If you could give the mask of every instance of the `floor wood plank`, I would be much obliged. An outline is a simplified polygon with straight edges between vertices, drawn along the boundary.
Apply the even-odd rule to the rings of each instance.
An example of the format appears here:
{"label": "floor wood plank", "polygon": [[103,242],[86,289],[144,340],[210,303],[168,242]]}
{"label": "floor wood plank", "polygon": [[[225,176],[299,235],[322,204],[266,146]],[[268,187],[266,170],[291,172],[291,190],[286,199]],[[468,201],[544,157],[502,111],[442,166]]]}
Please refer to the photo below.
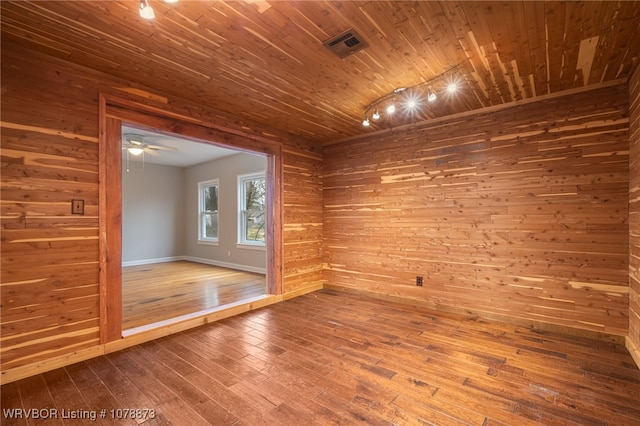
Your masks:
{"label": "floor wood plank", "polygon": [[[198,424],[225,425],[481,425],[638,425],[640,417],[640,372],[623,346],[606,341],[542,331],[425,309],[333,290],[322,290],[251,312],[3,386],[2,391],[3,409],[51,407],[109,411],[95,424],[116,424],[109,416],[112,408],[154,409],[155,418],[129,420],[118,424],[167,425]],[[3,418],[3,424],[40,424]],[[57,424],[79,424],[59,418]]]}
{"label": "floor wood plank", "polygon": [[124,267],[122,273],[122,282],[123,330],[126,330],[217,307],[256,297],[266,293],[266,279],[264,274],[254,273],[188,261],[175,261],[134,266]]}

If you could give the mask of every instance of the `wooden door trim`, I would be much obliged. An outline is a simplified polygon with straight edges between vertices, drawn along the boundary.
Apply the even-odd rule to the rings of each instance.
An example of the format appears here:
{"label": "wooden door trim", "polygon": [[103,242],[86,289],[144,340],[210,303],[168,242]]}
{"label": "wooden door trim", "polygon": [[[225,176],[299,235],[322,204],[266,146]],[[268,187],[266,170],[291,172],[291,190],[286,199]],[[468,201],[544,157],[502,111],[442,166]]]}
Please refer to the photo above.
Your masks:
{"label": "wooden door trim", "polygon": [[265,154],[267,161],[267,192],[268,200],[267,223],[267,281],[268,292],[273,295],[281,295],[283,290],[283,157],[282,143],[260,136],[245,134],[239,131],[200,120],[175,111],[168,105],[165,109],[107,94],[99,94],[99,179],[100,287],[100,343],[105,344],[122,338],[122,309],[121,250],[122,209],[121,194],[121,127],[124,122],[152,131],[178,134],[187,139],[247,152]]}

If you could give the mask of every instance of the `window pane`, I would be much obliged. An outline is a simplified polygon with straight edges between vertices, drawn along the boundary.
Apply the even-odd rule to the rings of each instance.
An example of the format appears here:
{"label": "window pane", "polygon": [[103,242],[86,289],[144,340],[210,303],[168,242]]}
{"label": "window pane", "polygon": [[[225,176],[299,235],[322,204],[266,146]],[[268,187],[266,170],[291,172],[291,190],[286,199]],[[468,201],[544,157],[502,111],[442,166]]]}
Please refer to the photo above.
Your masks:
{"label": "window pane", "polygon": [[242,240],[247,242],[252,241],[265,243],[265,211],[267,189],[266,186],[266,181],[264,177],[257,177],[242,180],[243,204],[242,209],[242,222],[241,226],[242,232]]}
{"label": "window pane", "polygon": [[211,180],[198,182],[198,206],[199,212],[198,235],[198,240],[203,242],[212,243],[216,243],[218,239],[218,213],[219,183],[217,178]]}
{"label": "window pane", "polygon": [[264,210],[265,204],[265,193],[266,195],[265,178],[254,179],[245,181],[245,210]]}
{"label": "window pane", "polygon": [[204,211],[218,211],[218,186],[209,186],[204,188]]}
{"label": "window pane", "polygon": [[245,233],[244,237],[246,241],[265,241],[265,216],[263,211],[244,211],[243,213],[244,227]]}
{"label": "window pane", "polygon": [[203,213],[204,224],[204,228],[205,232],[204,237],[209,238],[218,238],[218,226],[217,213]]}

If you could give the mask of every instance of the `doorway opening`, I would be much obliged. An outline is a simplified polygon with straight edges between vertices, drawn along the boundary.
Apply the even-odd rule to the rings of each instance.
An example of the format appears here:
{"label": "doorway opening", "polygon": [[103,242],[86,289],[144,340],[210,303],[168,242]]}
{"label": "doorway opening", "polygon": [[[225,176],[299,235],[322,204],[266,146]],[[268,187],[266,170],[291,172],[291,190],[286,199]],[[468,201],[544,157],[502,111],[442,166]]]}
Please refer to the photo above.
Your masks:
{"label": "doorway opening", "polygon": [[[159,108],[101,93],[100,98],[99,182],[100,192],[100,342],[104,344],[116,341],[133,334],[152,329],[155,337],[208,322],[213,318],[253,309],[276,302],[282,293],[282,143],[199,120],[175,111],[166,112]],[[132,151],[123,152],[123,142],[130,143],[123,135],[123,129],[127,132],[149,133],[161,138],[176,138],[192,143],[192,147],[209,147],[232,151],[232,155],[219,160],[225,164],[235,161],[245,165],[250,158],[262,164],[262,170],[237,170],[233,191],[228,184],[222,187],[223,177],[201,176],[195,171],[212,170],[208,161],[192,166],[190,172],[181,171],[185,185],[182,190],[183,201],[172,202],[194,218],[183,222],[184,227],[196,227],[197,231],[184,232],[183,254],[169,255],[149,253],[142,255],[142,265],[124,263],[129,249],[139,249],[128,238],[135,228],[127,224],[128,215],[123,208],[123,184],[133,186],[144,181],[122,176],[128,168],[130,173],[136,168],[151,175],[152,169],[164,168],[148,159],[158,152],[148,152],[144,162],[131,161]],[[152,276],[151,266],[159,267],[163,260],[204,264],[198,266],[218,267],[218,276],[227,274],[229,280],[254,281],[254,289],[237,290],[237,300],[231,302],[218,291],[204,290],[200,295],[202,305],[187,301],[182,302],[193,312],[184,314],[177,310],[166,320],[147,319],[148,326],[125,324],[123,333],[123,267],[144,266],[139,275]],[[260,204],[240,203],[244,196],[240,191],[241,185],[257,185],[256,176],[263,176],[261,191],[265,199],[260,212]],[[226,207],[234,203],[234,219],[242,226],[227,226],[222,221],[222,194],[236,192],[236,201],[224,202]],[[166,216],[166,204],[157,204],[152,208],[132,214],[139,227],[151,220],[150,216]],[[156,222],[153,229],[163,237],[175,236],[175,229]],[[164,191],[169,186],[168,179],[160,178],[154,186]],[[144,305],[151,305],[160,297],[148,294]],[[261,262],[257,264],[237,256],[240,252]],[[227,309],[212,313],[213,305]],[[179,292],[166,298],[178,298],[186,292]],[[178,149],[167,148],[169,152],[179,153]],[[143,151],[151,146],[137,146]],[[193,246],[187,251],[187,240]],[[161,142],[146,144],[161,146]],[[160,310],[166,307],[160,302]],[[195,280],[185,279],[189,284]]]}
{"label": "doorway opening", "polygon": [[125,334],[150,325],[188,316],[261,297],[267,293],[266,278],[267,253],[266,249],[266,155],[240,151],[197,141],[186,140],[177,135],[147,131],[125,123],[122,128],[122,327]]}

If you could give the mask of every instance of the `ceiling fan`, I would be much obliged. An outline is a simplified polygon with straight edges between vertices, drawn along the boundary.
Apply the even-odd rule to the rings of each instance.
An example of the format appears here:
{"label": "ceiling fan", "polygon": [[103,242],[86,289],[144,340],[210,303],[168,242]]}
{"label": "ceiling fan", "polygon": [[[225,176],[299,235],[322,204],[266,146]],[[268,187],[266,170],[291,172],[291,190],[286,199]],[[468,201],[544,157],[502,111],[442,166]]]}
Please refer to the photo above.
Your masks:
{"label": "ceiling fan", "polygon": [[171,147],[153,144],[146,143],[145,139],[143,135],[129,133],[123,135],[122,150],[126,150],[128,154],[136,156],[143,154],[157,155],[157,151],[161,150],[170,151],[176,151],[176,147]]}

